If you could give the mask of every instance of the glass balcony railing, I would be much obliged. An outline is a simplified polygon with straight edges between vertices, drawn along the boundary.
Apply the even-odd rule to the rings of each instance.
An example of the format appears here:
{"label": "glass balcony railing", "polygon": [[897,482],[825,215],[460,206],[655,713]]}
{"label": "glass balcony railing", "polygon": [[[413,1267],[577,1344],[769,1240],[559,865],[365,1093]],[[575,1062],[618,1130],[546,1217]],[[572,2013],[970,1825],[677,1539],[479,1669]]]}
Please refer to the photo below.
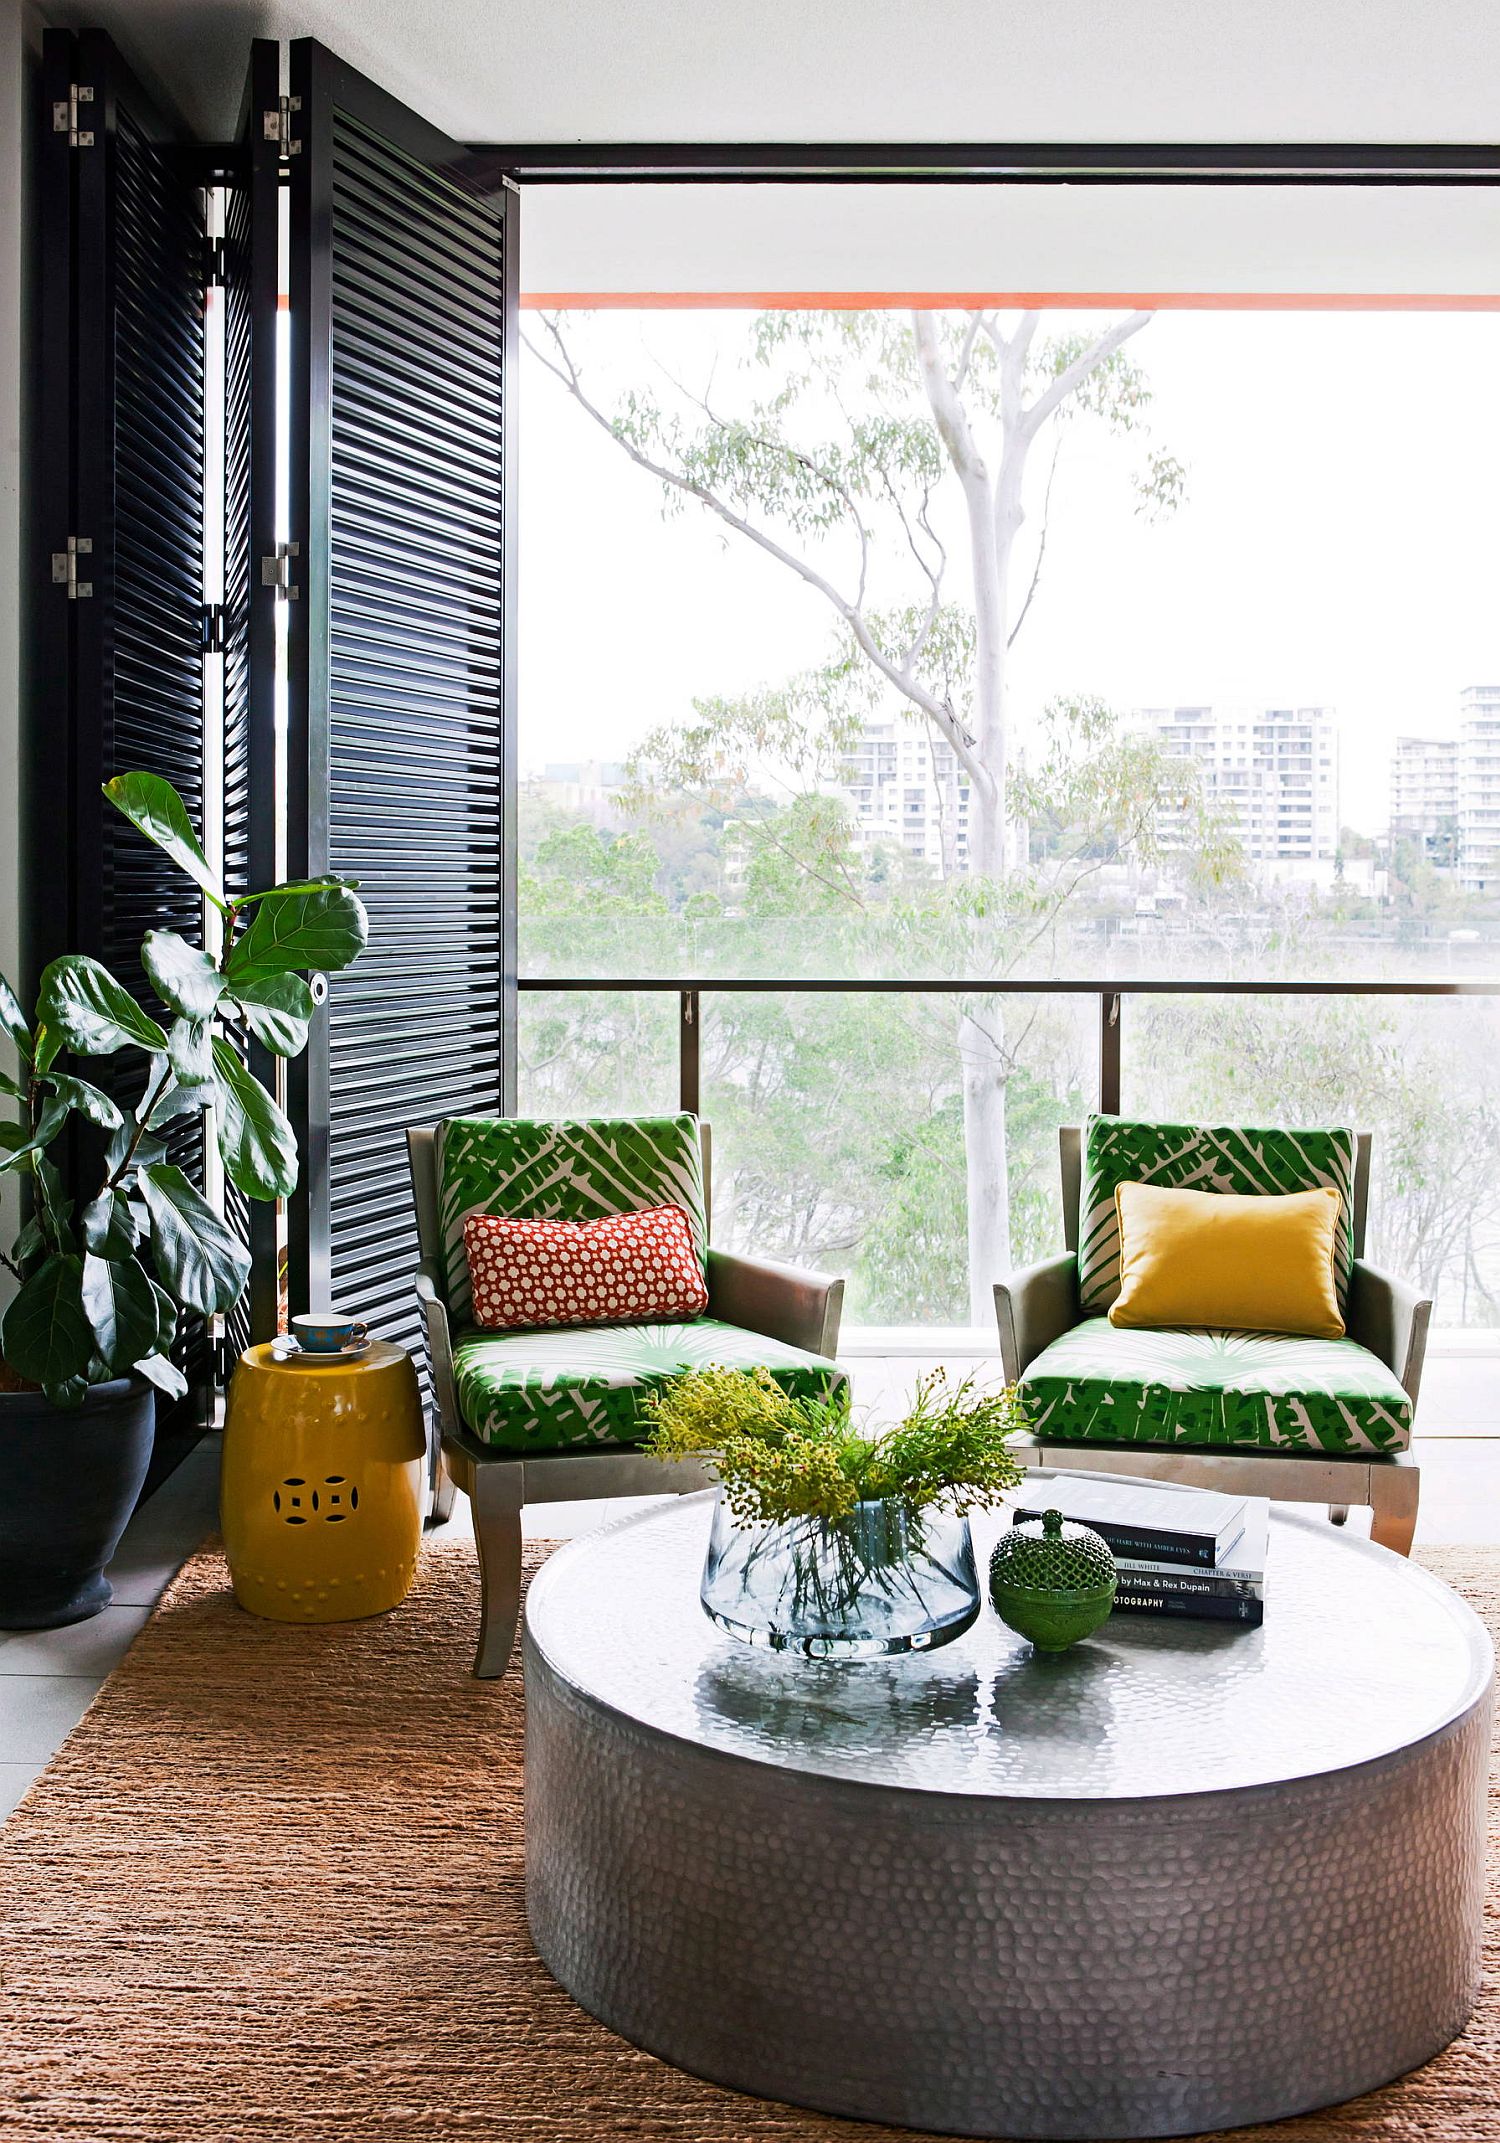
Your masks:
{"label": "glass balcony railing", "polygon": [[1500,1105],[1494,1101],[1494,1064],[1500,1060],[1500,982],[1479,971],[1470,979],[1329,981],[1126,979],[849,979],[801,976],[594,978],[534,974],[521,979],[519,1109],[528,1115],[699,1111],[714,1127],[715,1240],[724,1247],[846,1273],[849,1322],[883,1326],[986,1325],[989,1284],[1003,1271],[1061,1248],[1056,1130],[1096,1109],[1187,1121],[1344,1123],[1375,1134],[1368,1254],[1433,1293],[1440,1325],[1500,1328]]}

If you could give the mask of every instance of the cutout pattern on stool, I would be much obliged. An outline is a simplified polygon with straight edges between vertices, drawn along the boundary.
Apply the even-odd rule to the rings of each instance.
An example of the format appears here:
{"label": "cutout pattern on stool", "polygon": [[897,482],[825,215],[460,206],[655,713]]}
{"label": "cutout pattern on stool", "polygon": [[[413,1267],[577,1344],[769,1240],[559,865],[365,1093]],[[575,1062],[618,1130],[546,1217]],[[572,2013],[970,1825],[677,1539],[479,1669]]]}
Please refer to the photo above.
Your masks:
{"label": "cutout pattern on stool", "polygon": [[273,1494],[273,1508],[286,1524],[301,1525],[317,1519],[332,1523],[345,1521],[358,1511],[359,1487],[344,1474],[332,1474],[315,1483],[304,1477],[285,1477]]}

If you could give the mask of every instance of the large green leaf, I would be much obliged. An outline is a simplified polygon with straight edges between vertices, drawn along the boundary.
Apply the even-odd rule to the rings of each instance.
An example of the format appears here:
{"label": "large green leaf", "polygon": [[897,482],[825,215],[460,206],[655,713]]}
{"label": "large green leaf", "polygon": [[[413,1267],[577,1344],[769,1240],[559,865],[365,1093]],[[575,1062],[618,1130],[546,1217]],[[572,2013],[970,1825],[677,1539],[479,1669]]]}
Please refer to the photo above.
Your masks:
{"label": "large green leaf", "polygon": [[351,890],[338,885],[264,901],[255,910],[248,927],[232,946],[225,965],[230,991],[242,982],[297,971],[335,971],[349,965],[364,947],[368,934],[368,920],[362,903]]}
{"label": "large green leaf", "polygon": [[152,1255],[162,1282],[184,1307],[208,1315],[229,1310],[240,1298],[249,1275],[250,1256],[177,1167],[159,1162],[139,1172],[138,1184],[152,1222]]}
{"label": "large green leaf", "polygon": [[[112,1176],[121,1168],[136,1136],[139,1121],[136,1114],[127,1112],[119,1129],[112,1134],[105,1151],[104,1166],[106,1174]],[[149,1165],[164,1158],[166,1150],[165,1142],[148,1131],[142,1135],[134,1151],[132,1170]]]}
{"label": "large green leaf", "polygon": [[[178,1116],[201,1111],[211,1097],[200,1084],[183,1086],[171,1071],[169,1037],[169,1053],[152,1055],[141,1099],[156,1094],[147,1121],[152,1130],[158,1130]],[[139,1105],[135,1114],[139,1120]]]}
{"label": "large green leaf", "polygon": [[0,1159],[0,1172],[7,1172],[19,1167],[32,1156],[45,1151],[65,1123],[68,1115],[68,1103],[59,1096],[49,1096],[37,1116],[32,1134],[17,1145]]}
{"label": "large green leaf", "polygon": [[235,905],[243,909],[265,901],[282,899],[295,895],[328,887],[341,887],[357,891],[360,880],[329,873],[319,877],[286,881],[260,891],[236,896]]}
{"label": "large green leaf", "polygon": [[227,905],[195,833],[184,803],[169,783],[157,776],[144,772],[131,772],[117,776],[103,785],[103,793],[144,835],[162,849],[222,911]]}
{"label": "large green leaf", "polygon": [[174,1021],[168,1035],[168,1056],[175,1077],[181,1087],[190,1088],[202,1085],[213,1078],[214,1064],[210,1021],[178,1019]]}
{"label": "large green leaf", "polygon": [[177,1117],[201,1111],[212,1098],[211,1092],[202,1084],[186,1086],[174,1084],[153,1107],[149,1120],[152,1129],[160,1129]]}
{"label": "large green leaf", "polygon": [[5,977],[0,974],[0,1024],[24,1059],[30,1060],[32,1039],[30,1029],[19,1000]]}
{"label": "large green leaf", "polygon": [[85,1248],[97,1257],[117,1260],[132,1255],[138,1240],[138,1232],[128,1197],[122,1189],[103,1191],[82,1209],[80,1220]]}
{"label": "large green leaf", "polygon": [[65,1195],[61,1175],[53,1163],[40,1153],[33,1163],[33,1185],[39,1209],[54,1240],[72,1245],[71,1217],[73,1210],[73,1201]]}
{"label": "large green leaf", "polygon": [[157,1308],[151,1280],[132,1256],[115,1262],[89,1253],[83,1261],[82,1292],[83,1307],[104,1365],[115,1375],[125,1373],[138,1358],[155,1352],[158,1328]]}
{"label": "large green leaf", "polygon": [[164,1032],[100,963],[84,955],[67,955],[51,963],[43,975],[38,996],[38,1013],[51,1035],[82,1054],[109,1054],[128,1045],[163,1051],[167,1045]]}
{"label": "large green leaf", "polygon": [[165,1354],[157,1353],[138,1360],[132,1365],[136,1372],[149,1381],[167,1397],[175,1399],[185,1396],[189,1388],[187,1380]]}
{"label": "large green leaf", "polygon": [[309,986],[295,972],[244,980],[236,986],[234,999],[251,1034],[269,1050],[284,1057],[295,1057],[305,1047],[315,1006]]}
{"label": "large green leaf", "polygon": [[224,979],[209,955],[172,932],[152,931],[147,933],[141,947],[141,964],[161,1000],[184,1018],[200,1021],[210,1018],[224,989]]}
{"label": "large green leaf", "polygon": [[41,1075],[42,1083],[48,1086],[62,1102],[102,1128],[112,1130],[118,1128],[122,1121],[121,1111],[114,1101],[91,1083],[72,1075],[51,1072]]}
{"label": "large green leaf", "polygon": [[216,1037],[212,1048],[218,1079],[218,1141],[226,1175],[246,1195],[263,1201],[292,1195],[298,1179],[298,1158],[295,1134],[290,1123],[264,1088],[254,1079],[225,1040]]}
{"label": "large green leaf", "polygon": [[169,1355],[177,1333],[178,1311],[174,1299],[155,1280],[151,1284],[157,1311],[156,1353]]}
{"label": "large green leaf", "polygon": [[51,1254],[21,1287],[7,1310],[0,1333],[0,1352],[17,1375],[51,1390],[84,1378],[96,1342],[82,1303],[83,1262],[75,1254]]}

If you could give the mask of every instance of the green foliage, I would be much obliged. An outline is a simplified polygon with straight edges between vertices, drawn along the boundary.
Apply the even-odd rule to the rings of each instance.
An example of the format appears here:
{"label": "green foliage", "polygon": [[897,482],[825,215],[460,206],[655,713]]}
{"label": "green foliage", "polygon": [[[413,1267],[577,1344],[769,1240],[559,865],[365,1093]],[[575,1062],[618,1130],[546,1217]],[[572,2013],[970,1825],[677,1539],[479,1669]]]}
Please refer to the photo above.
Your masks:
{"label": "green foliage", "polygon": [[[25,1171],[32,1208],[6,1264],[19,1286],[0,1326],[0,1348],[9,1367],[62,1407],[79,1404],[90,1386],[119,1375],[137,1373],[171,1396],[187,1388],[169,1358],[181,1307],[208,1316],[237,1303],[249,1275],[249,1254],[167,1155],[161,1132],[175,1117],[215,1103],[219,1148],[227,1178],[249,1198],[288,1197],[298,1179],[295,1139],[284,1115],[216,1027],[221,1016],[239,1017],[269,1047],[293,1056],[305,1043],[313,998],[297,970],[344,967],[364,945],[368,923],[351,881],[303,881],[230,898],[219,889],[179,796],[155,775],[117,776],[104,794],[176,863],[225,918],[219,961],[170,932],[147,933],[141,965],[171,1019],[164,1029],[97,960],[70,954],[51,963],[40,981],[34,1024],[0,978],[0,1026],[17,1053],[18,1074],[0,1074],[0,1089],[21,1101],[22,1121],[0,1128],[0,1172]],[[50,1151],[72,1114],[106,1132],[98,1190],[76,1215]],[[144,1074],[137,1101],[129,1109],[74,1071],[55,1068],[63,1049],[85,1057],[138,1052]]]}
{"label": "green foliage", "polygon": [[340,881],[329,881],[319,884],[272,889],[257,896],[248,927],[228,944],[222,964],[227,987],[232,994],[238,985],[304,971],[338,971],[349,965],[364,948],[368,927],[365,911],[350,886]]}
{"label": "green foliage", "polygon": [[589,822],[560,826],[541,841],[532,866],[521,871],[521,900],[530,912],[545,916],[666,915],[667,903],[654,886],[660,860],[648,839],[634,834],[606,835]]}
{"label": "green foliage", "polygon": [[144,771],[117,776],[104,785],[104,794],[150,841],[163,850],[221,912],[227,912],[228,903],[207,861],[182,800],[167,781]]}
{"label": "green foliage", "polygon": [[315,1004],[307,983],[296,973],[281,973],[236,982],[235,1003],[243,1022],[253,1037],[274,1054],[294,1058],[305,1048]]}
{"label": "green foliage", "polygon": [[851,1416],[846,1388],[822,1402],[785,1394],[766,1371],[712,1369],[676,1378],[647,1399],[652,1427],[645,1449],[663,1461],[708,1454],[731,1511],[742,1524],[811,1518],[832,1525],[849,1516],[860,1502],[889,1501],[911,1518],[937,1504],[993,1505],[1024,1476],[1008,1445],[1026,1424],[1015,1389],[986,1390],[971,1375],[954,1385],[941,1370],[919,1379],[913,1404],[902,1421],[877,1435],[865,1434]]}

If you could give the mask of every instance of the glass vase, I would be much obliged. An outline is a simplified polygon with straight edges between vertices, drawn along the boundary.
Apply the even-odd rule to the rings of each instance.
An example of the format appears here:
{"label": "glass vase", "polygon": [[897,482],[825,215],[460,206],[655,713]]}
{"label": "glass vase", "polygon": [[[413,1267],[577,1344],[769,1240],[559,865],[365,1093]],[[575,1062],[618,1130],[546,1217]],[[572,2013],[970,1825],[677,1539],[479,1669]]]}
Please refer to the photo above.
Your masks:
{"label": "glass vase", "polygon": [[967,1515],[931,1507],[913,1516],[891,1501],[862,1502],[844,1519],[740,1523],[721,1496],[715,1506],[700,1595],[705,1612],[725,1632],[754,1645],[823,1660],[862,1660],[933,1648],[960,1636],[978,1617],[980,1596]]}

